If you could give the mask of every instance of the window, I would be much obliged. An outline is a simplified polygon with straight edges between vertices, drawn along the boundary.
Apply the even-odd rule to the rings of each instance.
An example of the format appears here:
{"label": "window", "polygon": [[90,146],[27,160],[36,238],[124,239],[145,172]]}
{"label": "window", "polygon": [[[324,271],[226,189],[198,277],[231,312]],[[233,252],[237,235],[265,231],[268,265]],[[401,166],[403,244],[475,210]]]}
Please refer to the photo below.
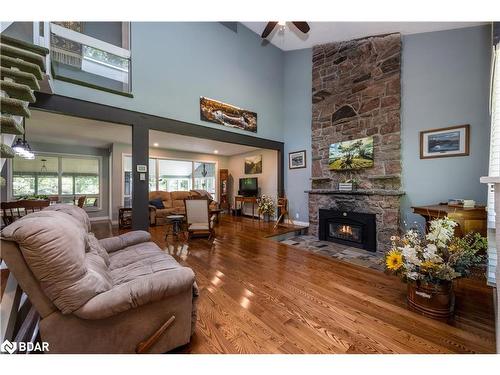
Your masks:
{"label": "window", "polygon": [[[188,191],[195,189],[206,190],[215,197],[216,195],[216,163],[212,162],[204,162],[155,158],[149,158],[149,191]],[[132,199],[132,160],[131,156],[127,155],[123,157],[123,205],[131,205]]]}
{"label": "window", "polygon": [[64,21],[64,22],[50,22],[50,46],[52,70],[55,78],[119,94],[131,94],[131,89],[130,71],[131,65],[130,38],[130,22],[98,22]]}
{"label": "window", "polygon": [[60,202],[69,203],[74,203],[76,196],[86,195],[87,198],[85,203],[86,207],[99,207],[100,203],[100,159],[96,157],[80,156],[55,156],[51,155],[37,154],[33,160],[29,160],[17,157],[13,158],[12,169],[12,196],[17,197],[39,195],[58,197]]}
{"label": "window", "polygon": [[[491,125],[490,150],[489,176],[500,176],[500,44],[497,44],[495,51],[493,84],[492,88]],[[488,195],[488,268],[487,279],[489,284],[495,285],[496,281],[495,275],[497,262],[497,253],[495,241],[495,225],[496,217],[494,199],[494,192],[490,188]]]}
{"label": "window", "polygon": [[215,187],[216,183],[215,172],[215,163],[208,163],[194,162],[194,189],[198,189],[205,190],[215,196]]}
{"label": "window", "polygon": [[158,159],[159,166],[158,173],[159,190],[168,191],[188,191],[192,189],[192,175],[193,167],[191,161],[184,161],[172,160]]}

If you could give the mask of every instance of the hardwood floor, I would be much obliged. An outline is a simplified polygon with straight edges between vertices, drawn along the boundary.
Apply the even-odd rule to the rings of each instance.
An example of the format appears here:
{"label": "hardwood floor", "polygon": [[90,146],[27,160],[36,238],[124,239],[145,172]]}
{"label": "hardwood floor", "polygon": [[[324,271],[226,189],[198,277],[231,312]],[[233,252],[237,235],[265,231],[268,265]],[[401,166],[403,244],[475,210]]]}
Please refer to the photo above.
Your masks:
{"label": "hardwood floor", "polygon": [[456,286],[456,317],[447,323],[430,319],[408,310],[405,301],[405,286],[398,279],[377,271],[349,264],[266,239],[268,235],[286,232],[284,227],[273,233],[272,223],[223,216],[218,226],[216,239],[212,242],[202,239],[193,239],[187,244],[164,241],[165,226],[152,227],[150,231],[155,242],[181,262],[194,270],[200,290],[198,323],[191,344],[177,350],[183,353],[494,353],[495,347],[492,289],[475,280],[460,280]]}

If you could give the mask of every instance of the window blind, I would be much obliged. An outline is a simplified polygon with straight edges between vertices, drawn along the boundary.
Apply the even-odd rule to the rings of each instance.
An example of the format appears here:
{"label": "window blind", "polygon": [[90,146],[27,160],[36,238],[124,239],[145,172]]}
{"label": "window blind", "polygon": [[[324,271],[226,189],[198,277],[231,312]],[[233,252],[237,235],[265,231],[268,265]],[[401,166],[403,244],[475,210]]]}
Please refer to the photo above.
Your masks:
{"label": "window blind", "polygon": [[[490,147],[489,170],[489,176],[496,177],[500,176],[500,43],[494,48],[492,88],[491,93],[491,126]],[[487,280],[490,285],[496,285],[496,280],[495,275],[497,263],[497,254],[495,236],[495,226],[496,214],[494,208],[494,189],[490,187],[488,194],[488,265]]]}

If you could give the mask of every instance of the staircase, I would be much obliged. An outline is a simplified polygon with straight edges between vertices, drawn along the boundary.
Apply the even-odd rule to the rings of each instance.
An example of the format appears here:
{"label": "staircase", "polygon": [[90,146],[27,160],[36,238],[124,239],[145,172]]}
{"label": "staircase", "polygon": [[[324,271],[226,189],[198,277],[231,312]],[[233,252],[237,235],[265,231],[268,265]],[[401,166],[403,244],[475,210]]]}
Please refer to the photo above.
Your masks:
{"label": "staircase", "polygon": [[23,118],[29,118],[31,114],[28,105],[36,101],[34,91],[40,91],[40,82],[46,79],[46,71],[45,56],[49,53],[48,49],[16,40],[0,34],[0,109],[1,113],[0,122],[1,136],[0,140],[1,156],[1,170],[7,158],[12,158],[16,155],[11,147],[17,136],[22,136],[24,132],[23,125]]}

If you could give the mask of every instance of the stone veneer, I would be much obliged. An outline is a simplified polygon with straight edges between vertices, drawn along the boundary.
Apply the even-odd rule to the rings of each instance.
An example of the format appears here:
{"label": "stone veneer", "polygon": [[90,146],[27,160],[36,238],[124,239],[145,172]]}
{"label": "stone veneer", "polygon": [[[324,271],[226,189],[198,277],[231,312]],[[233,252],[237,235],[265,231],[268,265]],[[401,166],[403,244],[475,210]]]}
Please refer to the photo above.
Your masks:
{"label": "stone veneer", "polygon": [[[364,212],[377,214],[377,251],[386,250],[389,244],[389,237],[399,230],[399,218],[401,179],[400,130],[400,77],[401,39],[399,33],[365,38],[351,41],[321,45],[313,47],[312,97],[312,188],[309,192],[309,233],[318,236],[318,208],[327,208]],[[329,144],[373,135],[374,141],[374,167],[354,171],[342,172],[330,171],[328,167]],[[338,193],[337,184],[342,178],[353,176],[359,181],[358,191],[351,193]]]}

